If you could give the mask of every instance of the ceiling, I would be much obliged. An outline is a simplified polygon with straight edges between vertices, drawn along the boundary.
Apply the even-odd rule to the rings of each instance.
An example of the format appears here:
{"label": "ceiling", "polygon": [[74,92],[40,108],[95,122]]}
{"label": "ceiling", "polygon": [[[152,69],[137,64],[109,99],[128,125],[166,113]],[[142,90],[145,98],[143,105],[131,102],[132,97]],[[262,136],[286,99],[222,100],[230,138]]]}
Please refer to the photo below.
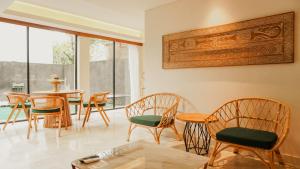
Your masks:
{"label": "ceiling", "polygon": [[139,14],[143,14],[145,10],[146,10],[169,3],[174,1],[176,0],[86,0],[86,2],[93,4],[97,6],[100,6],[111,9],[112,10],[117,10],[122,12]]}
{"label": "ceiling", "polygon": [[122,26],[139,30],[144,32],[144,14],[146,10],[153,8],[175,1],[176,0],[62,0],[46,0],[48,1],[42,0],[19,0],[21,1],[54,9],[94,19]]}

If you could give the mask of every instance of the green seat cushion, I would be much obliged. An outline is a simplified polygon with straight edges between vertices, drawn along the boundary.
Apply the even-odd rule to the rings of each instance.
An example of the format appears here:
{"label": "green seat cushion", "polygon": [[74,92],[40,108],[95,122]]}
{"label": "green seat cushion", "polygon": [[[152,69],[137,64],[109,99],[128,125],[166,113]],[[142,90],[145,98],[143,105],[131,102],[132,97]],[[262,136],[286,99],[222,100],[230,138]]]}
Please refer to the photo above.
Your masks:
{"label": "green seat cushion", "polygon": [[[26,108],[30,108],[31,107],[31,103],[29,102],[25,102],[25,106]],[[17,107],[18,108],[22,108],[22,104],[19,103]],[[10,106],[12,109],[15,105],[14,104],[10,104]]]}
{"label": "green seat cushion", "polygon": [[81,99],[80,101],[80,98],[68,98],[68,102],[73,103],[80,103]]}
{"label": "green seat cushion", "polygon": [[35,113],[50,113],[59,112],[60,110],[60,108],[53,108],[49,109],[43,110],[36,109],[32,109],[32,112]]}
{"label": "green seat cushion", "polygon": [[[102,104],[98,104],[98,106],[102,107],[106,105],[106,103],[100,103]],[[84,107],[88,107],[88,102],[84,102],[83,105]],[[93,107],[95,107],[95,104],[92,102],[90,106]]]}
{"label": "green seat cushion", "polygon": [[133,124],[134,123],[142,125],[154,127],[158,125],[159,124],[162,117],[163,116],[155,115],[141,115],[143,116],[139,116],[131,117],[130,120]]}
{"label": "green seat cushion", "polygon": [[253,129],[243,128],[237,127],[233,127],[231,128],[227,128],[220,131],[216,134],[216,136],[217,140],[218,140],[235,144],[239,144],[240,145],[253,147],[265,149],[271,149],[275,144],[278,138],[278,137],[275,133],[271,132]]}

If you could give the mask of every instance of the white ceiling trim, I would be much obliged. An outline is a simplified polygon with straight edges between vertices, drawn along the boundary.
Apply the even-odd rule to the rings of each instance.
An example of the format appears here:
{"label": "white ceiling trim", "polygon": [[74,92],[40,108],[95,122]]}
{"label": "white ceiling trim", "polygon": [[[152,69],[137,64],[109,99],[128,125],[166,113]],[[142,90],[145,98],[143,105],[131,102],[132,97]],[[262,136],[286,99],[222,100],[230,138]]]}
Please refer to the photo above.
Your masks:
{"label": "white ceiling trim", "polygon": [[111,32],[115,34],[125,35],[131,37],[141,39],[143,38],[143,34],[141,31],[126,27],[109,23],[94,19],[78,15],[49,8],[37,5],[19,1],[15,1],[7,8],[8,14],[9,12],[13,12],[22,13],[28,15],[38,16],[38,17],[65,23],[82,26],[107,32]]}

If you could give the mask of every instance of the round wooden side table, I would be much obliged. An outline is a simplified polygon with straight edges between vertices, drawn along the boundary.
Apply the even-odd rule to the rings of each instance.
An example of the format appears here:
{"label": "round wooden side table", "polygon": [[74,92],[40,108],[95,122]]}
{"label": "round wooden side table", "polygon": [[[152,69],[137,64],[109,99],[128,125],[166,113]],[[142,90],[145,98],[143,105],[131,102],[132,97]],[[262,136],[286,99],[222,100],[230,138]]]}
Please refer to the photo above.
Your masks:
{"label": "round wooden side table", "polygon": [[176,115],[176,119],[186,122],[185,129],[184,127],[183,137],[185,145],[186,151],[189,152],[189,150],[194,149],[197,154],[200,155],[204,155],[208,154],[211,138],[207,130],[206,123],[205,125],[205,120],[209,115],[210,114],[194,113],[179,113]]}

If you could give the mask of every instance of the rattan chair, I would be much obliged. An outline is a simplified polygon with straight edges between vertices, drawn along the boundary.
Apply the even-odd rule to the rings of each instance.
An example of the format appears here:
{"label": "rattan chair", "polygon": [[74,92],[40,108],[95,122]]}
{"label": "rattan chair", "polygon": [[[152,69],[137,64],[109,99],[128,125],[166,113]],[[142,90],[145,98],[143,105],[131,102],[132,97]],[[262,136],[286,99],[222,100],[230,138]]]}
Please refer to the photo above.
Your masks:
{"label": "rattan chair", "polygon": [[85,103],[83,103],[83,105],[86,109],[85,117],[83,122],[82,127],[85,127],[85,125],[88,121],[90,117],[91,112],[93,108],[97,110],[101,116],[103,120],[105,123],[106,127],[110,126],[109,125],[110,120],[106,113],[104,109],[104,107],[108,101],[109,101],[108,96],[110,93],[111,92],[99,92],[94,94],[90,97],[89,102]]}
{"label": "rattan chair", "polygon": [[[31,103],[31,110],[29,118],[29,123],[28,128],[27,139],[29,139],[32,126],[31,124],[33,119],[34,123],[35,130],[37,133],[37,126],[38,116],[54,116],[59,119],[58,120],[58,137],[60,137],[61,133],[61,126],[64,113],[64,107],[65,101],[63,97],[55,96],[33,96],[29,98],[29,99]],[[64,121],[64,125],[68,122]],[[65,125],[65,129],[67,129],[67,125]]]}
{"label": "rattan chair", "polygon": [[67,95],[68,99],[69,105],[74,105],[78,106],[79,104],[79,109],[77,110],[78,120],[80,120],[81,113],[82,111],[83,103],[83,99],[84,91],[80,90],[76,90],[76,93],[69,94]]}
{"label": "rattan chair", "polygon": [[[22,110],[25,114],[26,119],[28,119],[29,115],[28,116],[29,112],[30,104],[27,100],[29,96],[28,94],[24,93],[12,92],[8,92],[10,93],[5,93],[9,102],[9,106],[13,109],[12,110],[9,115],[2,129],[5,130],[6,127],[10,121],[13,115],[15,114],[14,120],[13,119],[12,124],[14,124],[19,115]],[[16,110],[17,112],[15,115]]]}
{"label": "rattan chair", "polygon": [[[243,98],[241,99],[233,100],[228,102],[219,108],[211,115],[206,120],[207,127],[209,133],[216,143],[210,157],[209,165],[212,166],[217,155],[222,151],[230,147],[234,147],[236,154],[240,150],[245,150],[253,152],[262,162],[270,168],[274,169],[274,155],[278,157],[280,164],[284,164],[280,153],[279,148],[285,139],[289,130],[290,114],[291,110],[290,107],[280,102],[269,99],[259,98]],[[268,156],[268,161],[264,157],[265,152]]]}
{"label": "rattan chair", "polygon": [[130,136],[133,130],[137,127],[143,127],[149,130],[154,137],[157,144],[160,144],[160,136],[162,132],[165,128],[172,128],[176,135],[178,140],[180,140],[180,136],[175,126],[175,116],[177,112],[177,108],[180,100],[180,97],[174,94],[170,93],[156,93],[158,94],[153,94],[145,97],[125,107],[126,114],[130,124],[128,131],[128,141],[130,140]]}

